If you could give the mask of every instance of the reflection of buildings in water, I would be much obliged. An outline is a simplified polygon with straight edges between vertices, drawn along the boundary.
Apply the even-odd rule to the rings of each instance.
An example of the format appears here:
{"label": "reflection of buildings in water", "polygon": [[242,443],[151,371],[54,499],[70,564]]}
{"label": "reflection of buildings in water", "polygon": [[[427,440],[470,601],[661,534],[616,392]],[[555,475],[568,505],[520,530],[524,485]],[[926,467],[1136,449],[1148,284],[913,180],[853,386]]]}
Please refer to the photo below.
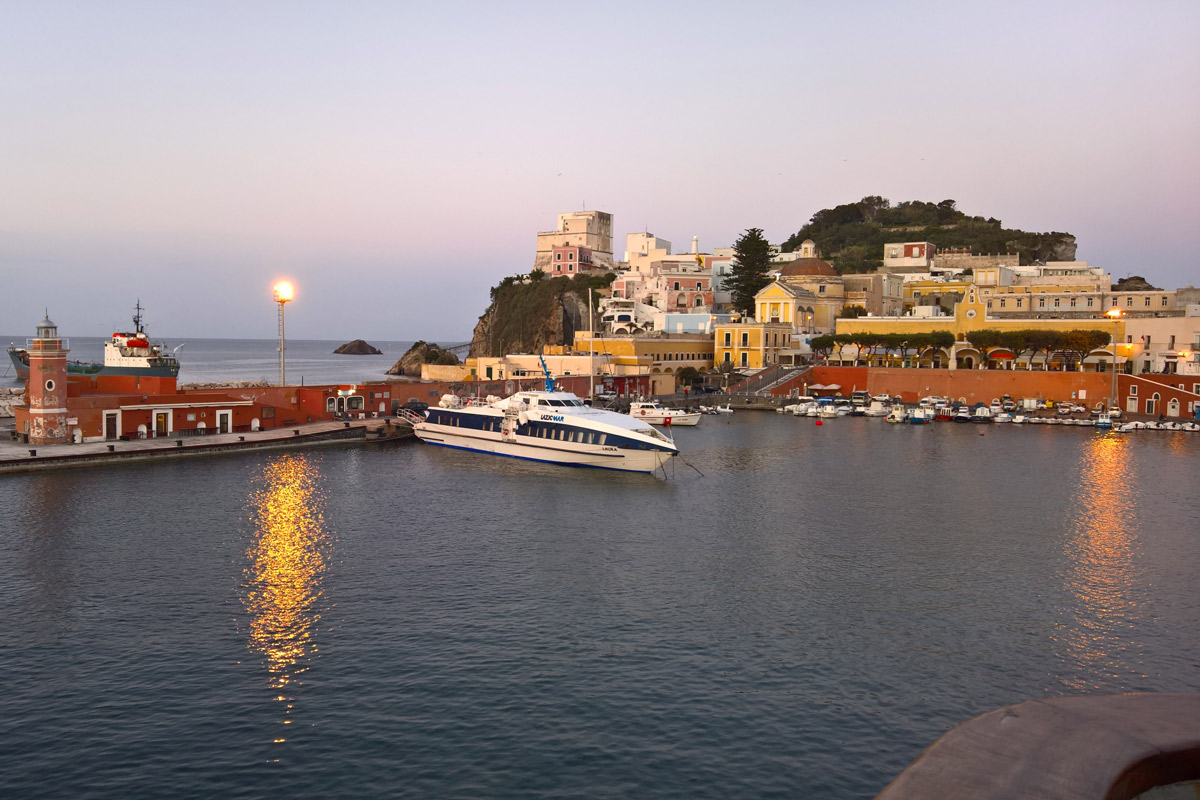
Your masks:
{"label": "reflection of buildings in water", "polygon": [[1129,443],[1124,437],[1106,435],[1092,437],[1085,446],[1081,464],[1080,484],[1076,495],[1075,524],[1065,550],[1072,571],[1066,576],[1066,589],[1074,596],[1073,623],[1066,631],[1064,657],[1075,664],[1075,675],[1064,678],[1074,689],[1088,689],[1111,684],[1121,673],[1140,661],[1128,633],[1137,616],[1137,602],[1130,596],[1137,577],[1134,561],[1136,538],[1131,526],[1134,510],[1130,497],[1134,488]]}
{"label": "reflection of buildings in water", "polygon": [[23,520],[25,529],[14,541],[21,554],[22,570],[34,591],[19,595],[28,603],[25,611],[9,610],[20,614],[31,630],[52,638],[66,625],[70,610],[76,601],[78,576],[87,572],[87,560],[75,536],[88,528],[89,514],[80,511],[82,500],[78,475],[49,473],[30,477],[28,487],[21,494],[21,507],[16,518]]}
{"label": "reflection of buildings in water", "polygon": [[[257,481],[259,485],[250,498],[257,538],[247,552],[243,601],[250,618],[250,647],[264,655],[272,689],[283,690],[298,679],[307,668],[305,661],[316,649],[313,638],[319,614],[316,604],[322,593],[321,577],[325,562],[323,548],[327,541],[321,514],[321,499],[316,483],[319,472],[313,460],[302,455],[290,455],[273,459],[265,465]],[[294,700],[280,692],[276,699],[285,704],[285,726]]]}

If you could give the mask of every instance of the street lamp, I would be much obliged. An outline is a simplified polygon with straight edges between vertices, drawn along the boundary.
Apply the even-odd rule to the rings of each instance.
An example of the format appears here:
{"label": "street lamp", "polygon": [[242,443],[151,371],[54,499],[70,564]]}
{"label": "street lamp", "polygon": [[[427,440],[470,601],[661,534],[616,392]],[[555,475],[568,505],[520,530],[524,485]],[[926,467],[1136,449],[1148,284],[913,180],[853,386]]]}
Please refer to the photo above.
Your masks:
{"label": "street lamp", "polygon": [[280,386],[286,385],[285,359],[285,326],[284,305],[293,299],[293,287],[288,281],[277,283],[273,288],[274,301],[279,304],[279,330]]}
{"label": "street lamp", "polygon": [[1116,338],[1122,313],[1121,308],[1114,307],[1105,314],[1114,321],[1114,328],[1112,336],[1112,353],[1113,357],[1112,370],[1112,378],[1111,391],[1108,409],[1111,413],[1116,404],[1117,384],[1117,347]]}

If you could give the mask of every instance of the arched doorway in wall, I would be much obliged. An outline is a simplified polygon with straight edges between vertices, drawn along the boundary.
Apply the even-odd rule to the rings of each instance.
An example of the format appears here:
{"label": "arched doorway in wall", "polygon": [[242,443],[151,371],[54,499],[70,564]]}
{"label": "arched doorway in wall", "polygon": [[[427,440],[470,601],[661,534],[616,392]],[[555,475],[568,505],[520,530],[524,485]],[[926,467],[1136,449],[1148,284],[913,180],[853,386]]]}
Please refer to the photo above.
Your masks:
{"label": "arched doorway in wall", "polygon": [[1145,413],[1149,415],[1157,414],[1160,406],[1161,397],[1159,393],[1155,392],[1151,397],[1146,399],[1145,404]]}
{"label": "arched doorway in wall", "polygon": [[1169,417],[1180,417],[1180,403],[1178,398],[1172,398],[1168,401],[1167,406],[1166,415]]}

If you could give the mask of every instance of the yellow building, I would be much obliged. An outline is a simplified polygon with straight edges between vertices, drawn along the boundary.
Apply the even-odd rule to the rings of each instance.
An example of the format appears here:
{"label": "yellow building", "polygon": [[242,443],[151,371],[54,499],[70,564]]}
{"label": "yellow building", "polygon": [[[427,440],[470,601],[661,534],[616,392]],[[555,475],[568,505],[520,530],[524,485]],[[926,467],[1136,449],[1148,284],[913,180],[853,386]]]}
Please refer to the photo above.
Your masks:
{"label": "yellow building", "polygon": [[[690,367],[702,374],[712,371],[714,360],[713,337],[703,334],[676,334],[658,333],[634,336],[616,336],[580,331],[575,334],[574,350],[585,354],[594,352],[594,361],[600,366],[600,374],[622,375],[627,374],[650,374],[652,390],[655,394],[667,394],[675,391],[675,377],[681,369]],[[635,373],[624,371],[632,368],[640,371]]]}
{"label": "yellow building", "polygon": [[[993,367],[1011,368],[1023,366],[1014,363],[1016,354],[1003,354],[993,350],[986,354],[969,345],[970,332],[978,330],[1033,330],[1064,331],[1092,329],[1110,332],[1118,343],[1123,341],[1125,336],[1125,319],[1114,320],[1104,317],[1086,320],[1072,319],[1002,319],[990,318],[987,313],[987,303],[976,286],[968,285],[964,299],[955,306],[954,315],[933,317],[904,316],[898,317],[864,317],[837,320],[836,334],[873,333],[881,334],[949,332],[955,335],[955,344],[946,355],[950,368],[960,365],[964,368],[984,368],[991,361]],[[1118,347],[1117,362],[1123,362],[1129,354]],[[1111,346],[1101,349],[1111,359]]]}
{"label": "yellow building", "polygon": [[735,368],[760,369],[779,363],[781,351],[790,350],[792,339],[792,324],[783,322],[756,322],[752,320],[719,324],[715,326],[714,358],[718,369],[724,364],[731,365]]}

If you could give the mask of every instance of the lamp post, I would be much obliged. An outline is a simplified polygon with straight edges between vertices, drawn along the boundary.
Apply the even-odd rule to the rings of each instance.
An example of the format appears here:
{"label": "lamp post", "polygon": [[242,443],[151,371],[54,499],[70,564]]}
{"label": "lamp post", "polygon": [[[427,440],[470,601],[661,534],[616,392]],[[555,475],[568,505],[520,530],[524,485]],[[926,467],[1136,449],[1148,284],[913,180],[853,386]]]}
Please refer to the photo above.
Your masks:
{"label": "lamp post", "polygon": [[1122,313],[1121,308],[1114,307],[1105,314],[1114,321],[1114,328],[1112,336],[1112,347],[1113,355],[1111,391],[1108,409],[1111,413],[1116,404],[1117,384],[1117,347],[1116,338]]}
{"label": "lamp post", "polygon": [[279,334],[280,342],[279,346],[280,368],[280,386],[286,385],[285,357],[285,323],[284,308],[285,304],[293,299],[293,288],[287,281],[276,284],[273,288],[274,301],[279,304]]}

